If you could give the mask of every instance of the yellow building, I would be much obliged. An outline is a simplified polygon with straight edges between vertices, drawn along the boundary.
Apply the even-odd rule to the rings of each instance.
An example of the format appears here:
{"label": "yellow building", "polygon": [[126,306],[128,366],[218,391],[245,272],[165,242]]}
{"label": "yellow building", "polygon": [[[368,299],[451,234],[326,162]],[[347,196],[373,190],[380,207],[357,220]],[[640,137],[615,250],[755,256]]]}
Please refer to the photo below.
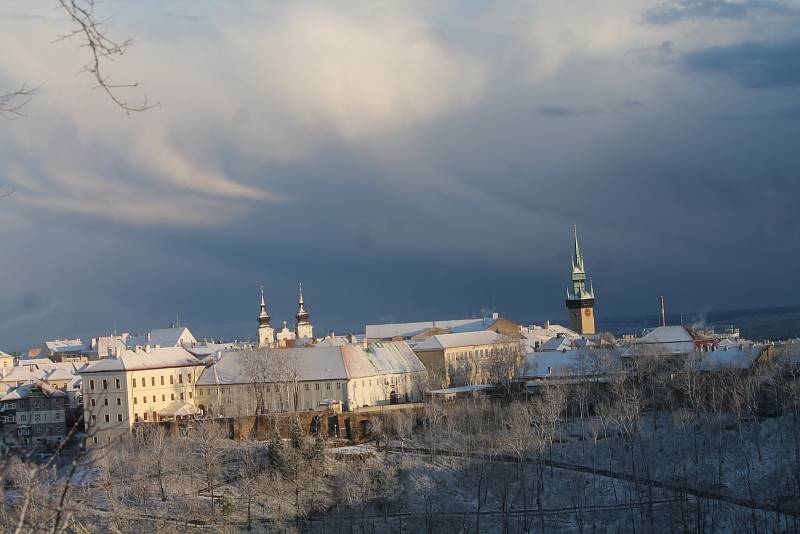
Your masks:
{"label": "yellow building", "polygon": [[414,346],[413,349],[428,371],[432,386],[445,388],[487,383],[504,378],[511,378],[520,365],[519,341],[493,331],[479,331],[436,335]]}
{"label": "yellow building", "polygon": [[15,357],[0,350],[0,368],[10,368],[14,367]]}
{"label": "yellow building", "polygon": [[94,362],[81,371],[85,421],[90,444],[105,444],[129,433],[135,423],[174,419],[196,413],[195,402],[195,385],[204,368],[204,364],[182,347],[145,348],[140,351],[126,350],[115,358],[108,358]]}

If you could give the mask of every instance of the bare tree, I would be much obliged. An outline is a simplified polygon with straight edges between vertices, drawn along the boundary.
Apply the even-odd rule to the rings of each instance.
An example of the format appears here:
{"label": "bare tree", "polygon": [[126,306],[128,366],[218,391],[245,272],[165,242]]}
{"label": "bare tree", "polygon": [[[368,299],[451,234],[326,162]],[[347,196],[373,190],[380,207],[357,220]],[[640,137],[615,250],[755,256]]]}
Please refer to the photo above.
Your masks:
{"label": "bare tree", "polygon": [[[145,111],[159,105],[149,103],[146,95],[143,95],[140,103],[131,103],[123,96],[124,90],[140,88],[140,82],[119,83],[112,80],[107,68],[109,64],[121,58],[134,43],[130,38],[120,41],[110,37],[103,21],[98,19],[95,9],[97,0],[57,0],[57,4],[72,25],[72,29],[64,34],[57,36],[56,41],[78,40],[80,48],[88,50],[88,59],[84,66],[83,70],[92,76],[98,85],[114,104],[128,113]],[[23,110],[38,90],[24,83],[18,89],[0,95],[0,118],[12,118],[25,115]]]}

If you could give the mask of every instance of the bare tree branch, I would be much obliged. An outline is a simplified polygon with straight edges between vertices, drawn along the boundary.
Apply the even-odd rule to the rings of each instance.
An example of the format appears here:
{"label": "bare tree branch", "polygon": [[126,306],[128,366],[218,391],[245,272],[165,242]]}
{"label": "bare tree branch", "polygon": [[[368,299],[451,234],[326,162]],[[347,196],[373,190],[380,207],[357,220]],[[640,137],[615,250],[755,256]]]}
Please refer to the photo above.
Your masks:
{"label": "bare tree branch", "polygon": [[122,56],[133,43],[130,39],[121,42],[111,39],[107,34],[103,22],[96,19],[95,10],[95,0],[58,0],[60,5],[76,26],[74,30],[58,37],[57,41],[64,40],[71,40],[74,36],[82,41],[81,46],[87,48],[90,53],[90,58],[83,69],[94,77],[98,85],[116,105],[123,109],[127,113],[145,111],[160,104],[149,104],[145,94],[141,104],[132,104],[120,95],[122,90],[140,87],[138,82],[124,84],[112,83],[110,75],[106,73],[105,68],[107,62],[112,62],[117,58]]}
{"label": "bare tree branch", "polygon": [[[31,99],[38,89],[27,86],[27,83],[23,83],[17,90],[4,94],[0,94],[0,117],[10,119],[17,117],[24,116],[23,108]],[[8,195],[0,195],[1,198]]]}

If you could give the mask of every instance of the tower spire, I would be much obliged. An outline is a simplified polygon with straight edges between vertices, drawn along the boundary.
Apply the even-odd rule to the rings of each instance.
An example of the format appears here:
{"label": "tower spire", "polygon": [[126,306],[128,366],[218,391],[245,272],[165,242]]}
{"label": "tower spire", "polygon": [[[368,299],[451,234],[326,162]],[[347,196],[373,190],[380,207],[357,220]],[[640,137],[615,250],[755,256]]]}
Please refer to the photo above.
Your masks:
{"label": "tower spire", "polygon": [[313,338],[313,327],[310,322],[310,315],[305,307],[303,292],[302,287],[302,282],[299,285],[299,291],[298,310],[296,316],[296,324],[295,331],[298,338]]}
{"label": "tower spire", "polygon": [[260,287],[260,312],[258,317],[258,321],[260,325],[269,325],[270,321],[270,317],[268,313],[265,301],[264,292],[264,288],[262,284]]}
{"label": "tower spire", "polygon": [[576,269],[582,271],[584,270],[583,260],[582,255],[580,251],[578,238],[577,233],[577,225],[573,224],[574,242],[574,248],[573,265],[573,269]]}

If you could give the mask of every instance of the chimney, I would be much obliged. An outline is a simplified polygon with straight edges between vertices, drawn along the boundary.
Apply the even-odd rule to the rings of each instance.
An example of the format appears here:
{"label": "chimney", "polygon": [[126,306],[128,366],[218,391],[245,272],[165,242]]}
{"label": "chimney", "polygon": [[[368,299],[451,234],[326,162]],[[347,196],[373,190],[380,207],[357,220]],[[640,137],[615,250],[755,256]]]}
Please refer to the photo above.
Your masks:
{"label": "chimney", "polygon": [[544,325],[545,330],[546,329],[550,329],[550,321],[548,320],[547,319]]}
{"label": "chimney", "polygon": [[659,326],[666,326],[665,312],[664,295],[660,296],[660,307]]}
{"label": "chimney", "polygon": [[493,312],[492,314],[492,318],[493,320],[497,320],[499,317],[499,313],[497,312]]}
{"label": "chimney", "polygon": [[151,347],[149,343],[146,345],[145,346],[145,353],[150,353],[151,351]]}

